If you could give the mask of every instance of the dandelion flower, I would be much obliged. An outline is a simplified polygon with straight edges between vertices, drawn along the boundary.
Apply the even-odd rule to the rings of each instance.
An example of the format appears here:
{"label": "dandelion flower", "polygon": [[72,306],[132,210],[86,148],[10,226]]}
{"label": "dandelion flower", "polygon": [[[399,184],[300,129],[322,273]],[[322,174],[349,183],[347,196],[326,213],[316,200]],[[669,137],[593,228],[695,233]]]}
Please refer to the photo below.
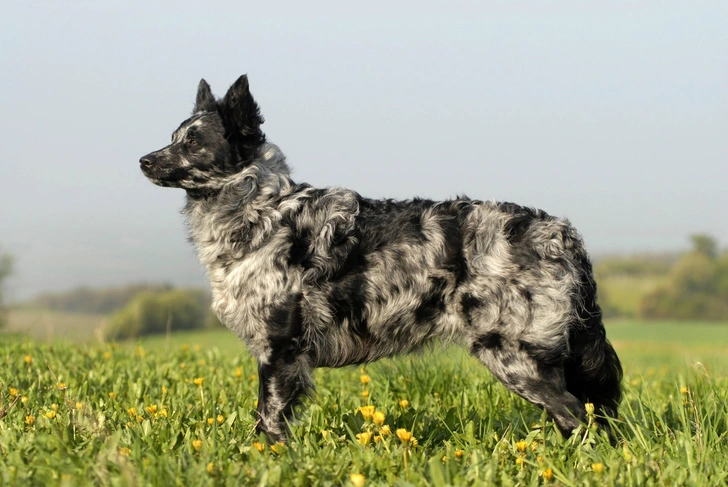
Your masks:
{"label": "dandelion flower", "polygon": [[55,403],[51,405],[51,409],[54,411],[58,411],[59,407],[58,404]]}
{"label": "dandelion flower", "polygon": [[200,377],[199,378],[195,378],[193,379],[193,383],[198,386],[202,386],[204,381],[204,378]]}
{"label": "dandelion flower", "polygon": [[356,487],[364,487],[366,483],[366,477],[362,474],[356,473],[350,475],[350,480],[352,484]]}
{"label": "dandelion flower", "polygon": [[24,405],[28,403],[29,399],[27,396],[22,396],[21,399],[22,404],[24,404]]}
{"label": "dandelion flower", "polygon": [[401,399],[399,402],[400,407],[403,408],[403,409],[408,407],[409,405],[409,401],[406,399]]}
{"label": "dandelion flower", "polygon": [[687,387],[684,386],[680,388],[680,393],[684,395],[687,395],[689,391]]}
{"label": "dandelion flower", "polygon": [[168,388],[164,386],[162,386],[161,391],[163,395],[166,395],[168,391]]}
{"label": "dandelion flower", "polygon": [[380,437],[381,436],[386,436],[391,434],[391,429],[389,425],[383,425],[379,430]]}
{"label": "dandelion flower", "polygon": [[586,403],[585,406],[585,408],[587,415],[592,416],[594,415],[595,408],[593,403]]}
{"label": "dandelion flower", "polygon": [[112,356],[112,353],[108,351],[107,351],[103,353],[104,360],[105,359],[109,360]]}
{"label": "dandelion flower", "polygon": [[213,425],[215,421],[215,419],[211,417],[212,418],[208,418],[207,421],[208,425]]}
{"label": "dandelion flower", "polygon": [[218,414],[216,418],[216,420],[218,424],[223,424],[225,420],[225,418],[222,414]]}
{"label": "dandelion flower", "polygon": [[126,447],[123,447],[119,449],[119,453],[123,456],[127,457],[129,456],[131,452],[130,448]]}
{"label": "dandelion flower", "polygon": [[408,431],[404,428],[400,428],[396,430],[396,434],[402,443],[408,443],[412,438],[412,432]]}
{"label": "dandelion flower", "polygon": [[157,412],[158,408],[156,404],[154,404],[145,408],[146,411],[150,414],[154,414]]}
{"label": "dandelion flower", "polygon": [[26,415],[25,418],[25,422],[26,424],[31,426],[34,424],[35,418],[33,415]]}
{"label": "dandelion flower", "polygon": [[551,468],[547,468],[549,469],[544,470],[541,475],[545,480],[550,481],[553,477],[553,472]]}
{"label": "dandelion flower", "polygon": [[283,453],[284,450],[285,452],[285,443],[279,442],[271,446],[270,449],[275,453],[279,454]]}
{"label": "dandelion flower", "polygon": [[254,445],[253,443],[254,448],[260,452],[262,452],[265,450],[265,446],[263,443],[259,442],[254,442]]}
{"label": "dandelion flower", "polygon": [[137,413],[137,412],[136,408],[132,407],[127,409],[127,412],[131,418],[132,418],[136,417]]}
{"label": "dandelion flower", "polygon": [[9,386],[8,391],[11,397],[14,397],[18,395],[19,391],[17,388],[10,387]]}
{"label": "dandelion flower", "polygon": [[241,367],[237,367],[235,372],[235,376],[238,378],[242,377],[243,373],[243,371]]}
{"label": "dandelion flower", "polygon": [[527,449],[528,443],[525,441],[520,441],[516,442],[516,447],[519,452],[523,452]]}
{"label": "dandelion flower", "polygon": [[76,402],[75,405],[76,410],[82,410],[83,408],[83,403],[81,402]]}
{"label": "dandelion flower", "polygon": [[458,450],[455,450],[455,456],[457,459],[461,459],[464,455],[464,450],[460,449],[456,449]]}
{"label": "dandelion flower", "polygon": [[591,466],[592,471],[596,473],[597,474],[601,474],[603,471],[604,467],[602,463],[593,463]]}
{"label": "dandelion flower", "polygon": [[32,357],[29,355],[25,355],[24,358],[24,362],[29,365],[32,363]]}
{"label": "dandelion flower", "polygon": [[207,469],[206,469],[208,474],[211,475],[214,473],[214,464],[215,463],[211,462],[207,464]]}
{"label": "dandelion flower", "polygon": [[357,408],[356,411],[360,412],[363,418],[368,421],[371,419],[375,411],[375,406],[371,405],[367,405],[369,406],[365,406]]}
{"label": "dandelion flower", "polygon": [[361,375],[360,378],[361,383],[365,385],[370,383],[371,381],[371,379],[369,375]]}
{"label": "dandelion flower", "polygon": [[115,392],[109,392],[108,395],[111,399],[115,399],[117,396]]}
{"label": "dandelion flower", "polygon": [[363,432],[356,435],[357,441],[360,445],[364,446],[368,444],[371,440],[372,436],[372,432]]}
{"label": "dandelion flower", "polygon": [[61,382],[58,384],[58,388],[61,390],[66,390],[67,388],[67,387],[66,383]]}
{"label": "dandelion flower", "polygon": [[521,457],[517,457],[515,461],[516,464],[522,467],[524,462],[523,458]]}
{"label": "dandelion flower", "polygon": [[368,390],[363,390],[361,394],[363,398],[368,398],[370,393],[369,392]]}
{"label": "dandelion flower", "polygon": [[203,443],[202,440],[197,439],[192,441],[192,445],[195,451],[199,451],[202,447]]}
{"label": "dandelion flower", "polygon": [[372,419],[375,424],[379,426],[383,426],[385,419],[385,414],[382,412],[378,411],[373,414],[373,415]]}
{"label": "dandelion flower", "polygon": [[54,419],[56,416],[56,411],[52,410],[45,413],[46,418],[50,419]]}

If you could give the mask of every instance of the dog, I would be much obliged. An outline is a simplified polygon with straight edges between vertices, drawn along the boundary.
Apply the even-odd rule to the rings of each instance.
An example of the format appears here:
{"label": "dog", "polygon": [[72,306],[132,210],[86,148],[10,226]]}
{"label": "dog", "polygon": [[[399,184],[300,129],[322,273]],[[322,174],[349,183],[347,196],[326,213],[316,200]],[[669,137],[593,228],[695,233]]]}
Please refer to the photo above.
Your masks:
{"label": "dog", "polygon": [[508,203],[479,201],[461,197],[449,201],[369,199],[342,187],[321,189],[293,181],[282,150],[267,141],[261,127],[264,121],[244,74],[230,87],[223,99],[215,99],[206,80],[200,80],[193,114],[176,129],[168,146],[140,158],[141,171],[155,185],[185,189],[190,237],[210,279],[215,314],[244,341],[257,362],[260,383],[256,430],[273,442],[286,441],[295,408],[313,389],[312,370],[317,367],[342,367],[418,350],[435,339],[457,342],[480,360],[511,391],[546,410],[566,438],[588,418],[584,403],[592,403],[603,426],[616,415],[621,396],[622,367],[605,334],[593,271],[582,240],[570,223],[539,210]]}

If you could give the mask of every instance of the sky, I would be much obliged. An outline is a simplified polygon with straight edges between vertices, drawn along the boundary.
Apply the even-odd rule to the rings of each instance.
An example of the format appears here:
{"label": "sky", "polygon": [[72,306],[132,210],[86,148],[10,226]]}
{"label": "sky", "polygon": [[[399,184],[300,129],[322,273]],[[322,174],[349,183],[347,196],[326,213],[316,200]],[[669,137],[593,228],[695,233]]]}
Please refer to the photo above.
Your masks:
{"label": "sky", "polygon": [[518,202],[567,218],[580,230],[592,255],[687,249],[691,233],[709,233],[728,246],[728,28],[728,1],[553,1],[547,2],[239,2],[98,2],[4,1],[0,31],[0,248],[14,256],[16,269],[6,294],[20,301],[42,292],[67,290],[80,285],[109,286],[138,282],[167,282],[184,286],[206,286],[206,278],[187,239],[183,217],[184,191],[153,186],[139,171],[139,157],[166,145],[173,130],[191,113],[198,81],[204,77],[220,98],[240,74],[248,73],[252,91],[266,119],[263,130],[286,153],[295,181],[352,188],[369,197],[446,199],[465,194],[473,198]]}

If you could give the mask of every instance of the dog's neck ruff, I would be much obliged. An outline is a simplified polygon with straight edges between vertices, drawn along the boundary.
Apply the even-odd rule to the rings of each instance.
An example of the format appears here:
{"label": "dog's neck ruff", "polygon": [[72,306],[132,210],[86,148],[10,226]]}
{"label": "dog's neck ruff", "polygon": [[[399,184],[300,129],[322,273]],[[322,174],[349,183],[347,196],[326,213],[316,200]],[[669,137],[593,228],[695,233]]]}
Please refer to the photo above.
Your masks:
{"label": "dog's neck ruff", "polygon": [[184,212],[188,218],[191,240],[195,243],[200,261],[210,270],[210,266],[219,262],[222,257],[238,258],[248,250],[258,246],[265,240],[281,217],[281,210],[276,202],[290,192],[295,185],[290,178],[290,170],[280,149],[275,144],[265,143],[260,149],[256,158],[241,171],[223,180],[217,190],[202,197],[188,196]]}

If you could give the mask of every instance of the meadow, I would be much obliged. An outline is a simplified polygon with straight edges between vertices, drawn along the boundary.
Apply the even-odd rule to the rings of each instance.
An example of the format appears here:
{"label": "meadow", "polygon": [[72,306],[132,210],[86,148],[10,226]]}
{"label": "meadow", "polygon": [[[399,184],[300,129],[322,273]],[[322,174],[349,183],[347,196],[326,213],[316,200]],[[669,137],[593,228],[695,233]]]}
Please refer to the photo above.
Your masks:
{"label": "meadow", "polygon": [[620,418],[612,423],[617,440],[615,445],[595,425],[587,425],[565,440],[541,411],[505,390],[480,364],[458,349],[436,346],[428,354],[381,361],[366,367],[316,371],[317,395],[306,402],[287,445],[268,445],[254,434],[257,382],[255,365],[236,338],[225,330],[156,337],[128,344],[105,344],[41,341],[21,335],[0,335],[0,485],[427,485],[580,485],[725,485],[728,478],[728,358],[728,325],[623,322],[610,324],[607,331],[622,358],[625,370],[624,397]]}

